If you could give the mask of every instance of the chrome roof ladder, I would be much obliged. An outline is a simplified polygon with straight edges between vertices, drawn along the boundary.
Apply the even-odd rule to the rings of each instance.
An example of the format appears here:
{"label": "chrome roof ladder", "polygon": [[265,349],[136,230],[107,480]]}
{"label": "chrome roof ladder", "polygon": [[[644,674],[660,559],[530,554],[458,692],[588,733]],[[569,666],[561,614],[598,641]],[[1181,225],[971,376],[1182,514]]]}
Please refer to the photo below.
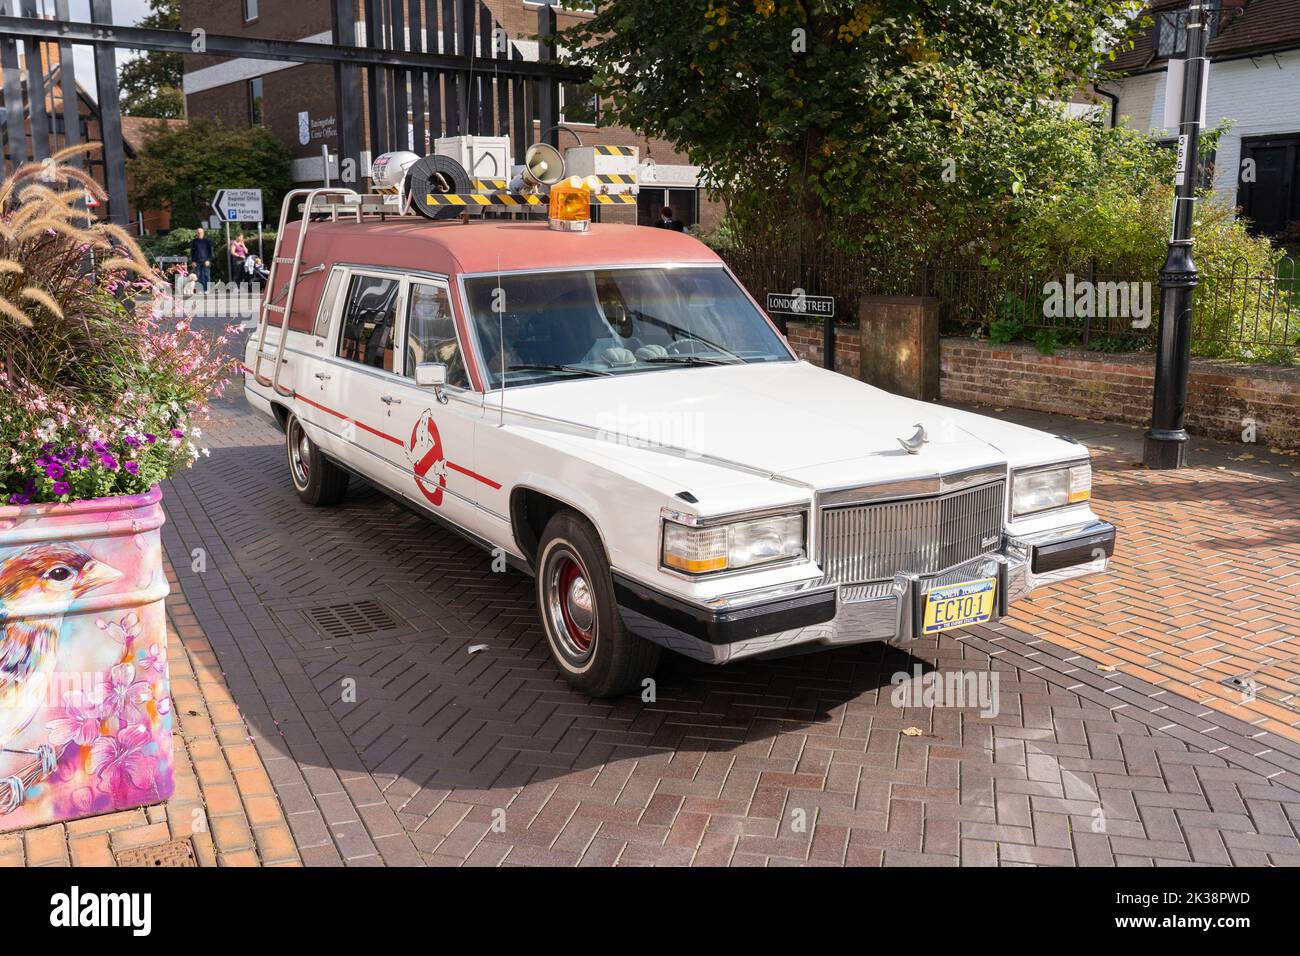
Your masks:
{"label": "chrome roof ladder", "polygon": [[[283,366],[288,327],[299,278],[324,269],[324,264],[303,272],[301,268],[306,239],[313,215],[328,214],[331,221],[338,221],[340,208],[347,212],[354,212],[357,222],[361,223],[362,211],[361,196],[349,188],[317,188],[291,190],[283,200],[275,248],[259,317],[259,338],[254,360],[253,376],[258,384],[271,387],[281,397],[293,397],[295,391],[279,386],[279,377]],[[263,376],[260,370],[264,358],[270,358],[265,352],[265,342],[271,312],[280,314],[279,337],[274,356],[274,371],[271,377]],[[292,257],[284,257],[280,253],[290,214],[299,198],[305,200],[300,208],[303,214]],[[281,266],[290,266],[289,280],[282,291],[283,305],[275,304],[274,292]],[[331,202],[322,206],[316,205],[319,198],[330,198]]]}

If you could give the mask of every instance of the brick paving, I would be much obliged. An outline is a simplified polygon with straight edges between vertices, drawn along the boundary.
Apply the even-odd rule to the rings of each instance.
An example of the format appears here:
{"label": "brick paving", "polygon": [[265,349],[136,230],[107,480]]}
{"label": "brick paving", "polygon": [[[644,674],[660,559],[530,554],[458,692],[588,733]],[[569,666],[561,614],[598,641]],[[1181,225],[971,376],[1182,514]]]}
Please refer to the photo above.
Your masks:
{"label": "brick paving", "polygon": [[173,706],[180,722],[174,737],[175,790],[164,804],[96,816],[0,835],[0,866],[65,865],[111,867],[119,865],[119,857],[139,850],[151,866],[155,847],[179,840],[183,858],[198,866],[299,865],[299,855],[281,809],[244,722],[238,715],[214,657],[178,585],[174,569],[165,567],[173,592],[166,598],[168,625],[168,658]]}
{"label": "brick paving", "polygon": [[1192,469],[1159,473],[1140,469],[1142,428],[1015,412],[1016,419],[1041,428],[1063,428],[1093,448],[1097,507],[1119,528],[1120,542],[1111,576],[1066,583],[1017,606],[1009,620],[1019,627],[1090,658],[1290,740],[1300,742],[1300,479],[1300,456],[1264,446],[1227,445],[1194,439]]}
{"label": "brick paving", "polygon": [[[304,864],[475,865],[1073,865],[1300,864],[1300,747],[1292,738],[1294,698],[1265,699],[1293,717],[1201,702],[1213,665],[1182,675],[1176,665],[1198,653],[1180,618],[1194,614],[1205,629],[1250,619],[1234,646],[1253,664],[1276,651],[1265,616],[1249,613],[1244,592],[1230,608],[1204,589],[1174,610],[1197,565],[1162,572],[1161,558],[1200,544],[1221,588],[1250,574],[1250,594],[1286,615],[1297,567],[1284,495],[1274,463],[1215,465],[1179,476],[1131,474],[1125,435],[1112,426],[1007,412],[1095,442],[1106,428],[1120,439],[1098,457],[1097,509],[1124,529],[1118,573],[1094,595],[1116,605],[1088,613],[1074,588],[998,624],[920,643],[910,654],[878,645],[717,669],[671,656],[658,676],[656,700],[591,701],[567,688],[548,661],[525,576],[492,573],[487,556],[357,481],[340,507],[315,510],[299,503],[286,476],[279,432],[235,395],[222,401],[206,436],[212,457],[169,484],[164,538],[195,619],[283,808]],[[1000,710],[983,718],[975,708],[895,707],[891,679],[915,668],[998,676]],[[1216,509],[1241,512],[1259,540],[1224,537]],[[1171,523],[1184,504],[1195,529]],[[1146,657],[1120,655],[1133,642]]]}

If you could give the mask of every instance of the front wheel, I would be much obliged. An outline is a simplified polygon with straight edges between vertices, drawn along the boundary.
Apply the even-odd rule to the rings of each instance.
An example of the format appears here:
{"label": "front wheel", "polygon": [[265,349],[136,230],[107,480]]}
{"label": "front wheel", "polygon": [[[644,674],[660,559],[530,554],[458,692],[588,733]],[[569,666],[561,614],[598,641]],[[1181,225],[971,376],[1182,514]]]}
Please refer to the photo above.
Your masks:
{"label": "front wheel", "polygon": [[628,631],[617,608],[609,565],[597,535],[586,522],[573,513],[560,512],[550,519],[542,538],[537,565],[536,591],[538,607],[551,653],[570,685],[594,697],[615,697],[631,692],[653,675],[660,657],[660,647]]}
{"label": "front wheel", "polygon": [[303,501],[311,505],[322,506],[335,504],[343,498],[347,490],[349,478],[348,473],[327,459],[310,439],[299,418],[291,413],[285,425],[287,455],[290,474],[295,490]]}

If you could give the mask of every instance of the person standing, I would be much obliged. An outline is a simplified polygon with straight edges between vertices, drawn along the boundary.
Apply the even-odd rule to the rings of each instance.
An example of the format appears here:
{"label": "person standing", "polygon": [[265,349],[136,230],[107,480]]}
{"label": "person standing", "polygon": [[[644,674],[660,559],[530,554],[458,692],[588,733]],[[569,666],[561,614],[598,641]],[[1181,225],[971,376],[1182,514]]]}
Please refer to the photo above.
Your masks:
{"label": "person standing", "polygon": [[671,207],[666,206],[662,208],[660,221],[654,225],[658,228],[669,229],[673,231],[681,232],[685,232],[685,224],[674,216],[673,211]]}
{"label": "person standing", "polygon": [[208,291],[211,278],[211,265],[213,257],[213,249],[211,240],[206,237],[204,228],[199,227],[190,245],[189,257],[195,269],[196,277],[204,292]]}
{"label": "person standing", "polygon": [[244,235],[241,231],[236,236],[230,247],[232,259],[232,272],[231,281],[238,281],[242,278],[245,271],[245,261],[248,256],[248,250],[244,240]]}

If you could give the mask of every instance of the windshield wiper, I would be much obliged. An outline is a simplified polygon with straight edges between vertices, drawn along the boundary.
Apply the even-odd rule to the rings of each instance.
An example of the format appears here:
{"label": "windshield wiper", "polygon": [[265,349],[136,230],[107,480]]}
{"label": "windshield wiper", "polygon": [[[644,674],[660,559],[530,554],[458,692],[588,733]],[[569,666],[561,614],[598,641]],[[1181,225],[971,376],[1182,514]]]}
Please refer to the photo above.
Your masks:
{"label": "windshield wiper", "polygon": [[578,366],[561,364],[511,364],[506,367],[506,371],[553,371],[586,376],[611,376],[612,372]]}
{"label": "windshield wiper", "polygon": [[640,360],[646,363],[663,363],[674,364],[720,366],[725,365],[744,364],[741,360],[733,361],[718,359],[706,358],[696,355],[667,355],[650,357]]}

